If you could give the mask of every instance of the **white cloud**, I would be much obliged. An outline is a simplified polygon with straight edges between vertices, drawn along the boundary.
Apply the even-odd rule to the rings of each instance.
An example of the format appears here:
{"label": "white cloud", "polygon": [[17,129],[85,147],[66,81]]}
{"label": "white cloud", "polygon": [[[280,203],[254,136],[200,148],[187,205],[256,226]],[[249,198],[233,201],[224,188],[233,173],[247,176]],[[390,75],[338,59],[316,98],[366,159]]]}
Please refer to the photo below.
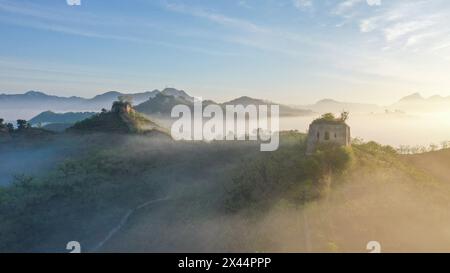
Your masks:
{"label": "white cloud", "polygon": [[368,18],[370,19],[365,19],[361,21],[359,27],[361,32],[365,33],[370,32],[376,29],[377,27],[377,18]]}
{"label": "white cloud", "polygon": [[353,7],[362,2],[362,0],[347,0],[340,2],[335,9],[333,13],[339,15],[343,16],[347,13],[351,11],[353,8]]}
{"label": "white cloud", "polygon": [[330,50],[334,47],[326,42],[314,40],[292,31],[280,28],[272,27],[249,20],[226,15],[202,8],[185,6],[185,5],[166,3],[165,7],[170,11],[204,19],[214,23],[228,28],[230,32],[224,33],[217,33],[217,39],[229,42],[252,47],[264,50],[277,52],[295,56],[301,55],[305,55],[304,50],[298,49],[304,47],[325,48]]}
{"label": "white cloud", "polygon": [[270,32],[270,29],[257,25],[249,21],[242,19],[231,17],[199,8],[192,8],[184,5],[176,4],[167,4],[166,8],[171,11],[190,15],[196,17],[203,18],[221,25],[231,27],[239,28],[239,29],[254,33],[265,33]]}
{"label": "white cloud", "polygon": [[422,33],[410,36],[407,40],[406,44],[404,45],[407,47],[417,46],[418,45],[440,35],[440,33],[436,32],[424,32],[426,33]]}
{"label": "white cloud", "polygon": [[364,2],[365,2],[370,6],[379,6],[382,4],[382,0],[344,0],[337,5],[333,12],[334,14],[343,16],[347,16],[357,9],[358,6]]}
{"label": "white cloud", "polygon": [[385,29],[384,30],[384,34],[387,41],[390,42],[408,34],[411,34],[420,30],[430,27],[434,25],[434,22],[427,20],[425,21],[415,21],[396,23],[396,24]]}
{"label": "white cloud", "polygon": [[450,42],[448,41],[444,41],[444,42],[437,44],[432,48],[431,49],[432,52],[438,51],[450,48]]}
{"label": "white cloud", "polygon": [[310,8],[314,5],[313,4],[312,0],[293,0],[293,5],[298,9],[302,10]]}
{"label": "white cloud", "polygon": [[381,4],[381,0],[366,0],[368,5],[371,6],[380,6]]}
{"label": "white cloud", "polygon": [[372,43],[379,47],[389,47],[392,52],[408,50],[412,52],[419,50],[421,53],[432,52],[437,55],[437,51],[433,50],[448,41],[448,36],[450,32],[449,26],[450,22],[448,15],[450,11],[450,5],[445,1],[436,0],[435,2],[430,2],[418,0],[413,0],[406,2],[383,2],[383,8],[373,9],[372,12],[362,14],[358,21],[359,30],[366,35],[367,41],[373,41]]}
{"label": "white cloud", "polygon": [[243,7],[248,9],[252,8],[251,7],[248,2],[244,0],[241,0],[237,2],[238,6]]}

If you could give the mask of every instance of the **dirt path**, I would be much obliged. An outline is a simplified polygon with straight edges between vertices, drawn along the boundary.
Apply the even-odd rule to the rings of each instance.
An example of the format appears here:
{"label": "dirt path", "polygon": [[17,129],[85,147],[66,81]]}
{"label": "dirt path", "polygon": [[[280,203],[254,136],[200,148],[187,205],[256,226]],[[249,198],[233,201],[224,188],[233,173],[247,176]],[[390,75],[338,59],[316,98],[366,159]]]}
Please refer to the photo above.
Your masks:
{"label": "dirt path", "polygon": [[136,211],[146,207],[152,204],[168,200],[170,198],[166,197],[164,198],[163,198],[151,200],[139,205],[136,207],[127,211],[127,212],[121,219],[121,220],[117,226],[116,226],[112,229],[110,231],[105,238],[89,251],[90,252],[95,252],[102,248],[110,239],[126,225],[129,219]]}

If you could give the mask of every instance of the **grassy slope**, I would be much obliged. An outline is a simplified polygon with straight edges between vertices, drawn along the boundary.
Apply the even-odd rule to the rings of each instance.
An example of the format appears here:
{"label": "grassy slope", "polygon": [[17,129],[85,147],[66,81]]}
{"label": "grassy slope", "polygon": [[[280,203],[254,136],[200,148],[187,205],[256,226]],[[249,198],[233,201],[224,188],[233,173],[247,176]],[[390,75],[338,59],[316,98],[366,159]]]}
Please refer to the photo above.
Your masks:
{"label": "grassy slope", "polygon": [[428,173],[437,179],[450,183],[450,177],[449,173],[450,165],[450,149],[446,149],[438,151],[415,155],[410,155],[403,157],[407,162],[413,165],[417,168],[422,170]]}
{"label": "grassy slope", "polygon": [[[183,199],[165,203],[157,208],[144,209],[132,218],[127,226],[104,247],[104,251],[221,251],[345,251],[366,252],[365,246],[369,240],[380,240],[384,251],[445,251],[450,240],[446,228],[449,223],[450,190],[447,186],[406,162],[390,148],[371,143],[354,146],[350,163],[333,170],[331,176],[328,170],[329,153],[324,159],[320,154],[311,159],[303,157],[302,136],[294,135],[284,137],[285,143],[277,152],[270,154],[258,154],[249,161],[244,162],[231,174],[232,180],[225,179],[220,183],[225,186],[217,188],[209,196],[200,188],[183,194]],[[225,196],[216,193],[221,190],[227,192]]]}
{"label": "grassy slope", "polygon": [[89,118],[85,119],[74,124],[68,131],[89,132],[95,131],[100,132],[123,133],[128,133],[129,129],[126,123],[121,120],[119,113],[108,112],[106,113],[101,113],[94,115]]}
{"label": "grassy slope", "polygon": [[71,240],[79,240],[87,251],[104,238],[111,228],[118,223],[127,210],[149,200],[168,196],[182,196],[200,189],[199,193],[204,194],[208,187],[205,182],[212,186],[211,181],[220,181],[219,177],[224,177],[236,158],[243,159],[258,149],[250,144],[235,145],[217,144],[174,143],[167,139],[157,139],[153,137],[107,134],[80,136],[79,147],[86,154],[77,158],[69,158],[47,175],[42,177],[20,177],[12,187],[0,188],[0,226],[1,234],[8,234],[0,238],[0,251],[65,251],[65,244]]}
{"label": "grassy slope", "polygon": [[148,119],[138,112],[133,111],[129,114],[109,112],[97,114],[74,124],[68,131],[73,132],[96,132],[119,133],[145,133],[155,131],[164,134],[166,130],[159,126],[159,125]]}
{"label": "grassy slope", "polygon": [[450,235],[446,230],[450,222],[450,189],[447,184],[418,168],[407,159],[373,143],[353,146],[356,159],[352,166],[341,176],[335,178],[333,189],[326,199],[308,207],[305,211],[315,219],[309,223],[315,231],[313,236],[316,243],[312,249],[318,251],[353,251],[360,252],[365,250],[365,245],[368,241],[376,240],[381,243],[384,251],[449,251]]}

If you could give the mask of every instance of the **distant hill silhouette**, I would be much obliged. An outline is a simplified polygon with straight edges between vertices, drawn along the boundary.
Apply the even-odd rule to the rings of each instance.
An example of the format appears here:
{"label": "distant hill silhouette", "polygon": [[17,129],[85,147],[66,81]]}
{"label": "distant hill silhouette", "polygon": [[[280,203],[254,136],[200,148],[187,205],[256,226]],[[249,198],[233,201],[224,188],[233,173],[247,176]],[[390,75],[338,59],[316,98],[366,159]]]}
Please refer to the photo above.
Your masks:
{"label": "distant hill silhouette", "polygon": [[139,93],[135,93],[127,94],[115,91],[110,91],[96,96],[89,100],[92,102],[97,103],[104,103],[108,106],[120,96],[126,95],[131,97],[133,103],[140,103],[152,97],[161,92],[158,90],[152,90],[154,91],[150,91]]}
{"label": "distant hill silhouette", "polygon": [[67,129],[73,126],[75,124],[73,123],[50,123],[40,127],[43,129],[54,132],[61,133],[65,131]]}
{"label": "distant hill silhouette", "polygon": [[60,123],[72,124],[90,117],[97,113],[93,112],[73,112],[61,113],[57,113],[50,111],[45,111],[36,116],[29,120],[30,125],[36,125],[41,124],[45,126],[47,124],[56,123]]}
{"label": "distant hill silhouette", "polygon": [[30,127],[28,128],[22,129],[18,129],[11,133],[12,137],[18,137],[34,139],[41,137],[48,137],[54,135],[54,132],[41,128],[36,128]]}
{"label": "distant hill silhouette", "polygon": [[243,96],[238,98],[237,98],[227,102],[225,102],[221,105],[241,105],[245,106],[250,105],[272,105],[276,104],[279,105],[280,115],[281,116],[306,116],[314,114],[314,112],[310,110],[291,107],[286,105],[280,104],[265,100],[253,98],[247,96]]}
{"label": "distant hill silhouette", "polygon": [[[0,94],[0,109],[2,113],[8,111],[13,113],[19,110],[26,109],[26,117],[22,114],[18,116],[9,115],[9,119],[24,118],[29,119],[41,112],[48,111],[66,112],[75,111],[85,112],[88,111],[97,111],[103,108],[109,108],[112,103],[120,96],[126,95],[130,97],[135,105],[145,101],[159,93],[165,91],[154,90],[140,93],[135,93],[127,94],[115,91],[110,91],[96,96],[92,98],[73,97],[63,97],[45,94],[45,93],[37,91],[29,91],[23,94]],[[169,89],[166,92],[174,93],[174,90]]]}
{"label": "distant hill silhouette", "polygon": [[319,101],[314,104],[301,106],[300,107],[306,108],[318,113],[326,113],[331,112],[336,113],[346,111],[353,113],[367,113],[380,111],[384,108],[374,104],[357,103],[347,102],[343,102],[331,99],[324,99]]}
{"label": "distant hill silhouette", "polygon": [[[171,108],[176,104],[183,104],[191,106],[194,100],[187,92],[173,88],[166,88],[162,91],[156,90],[128,94],[116,91],[110,91],[96,96],[92,98],[84,98],[75,96],[69,97],[61,97],[52,95],[48,95],[39,91],[29,91],[23,94],[0,94],[0,116],[8,120],[14,120],[18,118],[30,119],[39,114],[46,111],[61,112],[95,112],[103,108],[107,108],[120,96],[128,96],[139,111],[150,115],[158,113],[164,115],[170,114]],[[286,105],[280,104],[280,116],[299,116],[310,115],[314,113],[340,112],[344,110],[353,113],[370,113],[400,110],[406,112],[423,112],[446,111],[450,108],[450,97],[445,97],[436,95],[428,98],[423,97],[418,93],[414,93],[401,99],[393,104],[381,106],[368,103],[360,103],[346,102],[330,99],[324,99],[309,105]],[[220,105],[228,104],[235,105],[239,104],[246,105],[253,104],[257,105],[264,104],[272,104],[273,102],[267,101],[260,99],[243,96],[221,104]],[[206,100],[204,104],[209,104],[215,102]],[[168,98],[175,97],[174,101]],[[34,125],[36,120],[32,120]]]}
{"label": "distant hill silhouette", "polygon": [[[90,108],[97,109],[102,108],[107,108],[120,96],[125,95],[131,97],[133,103],[138,104],[156,96],[156,95],[160,93],[179,97],[183,97],[192,101],[192,98],[185,91],[172,88],[167,88],[161,91],[156,90],[139,93],[123,93],[116,91],[110,91],[96,96],[92,98],[85,98],[73,96],[71,97],[64,97],[49,95],[39,91],[29,91],[23,94],[0,94],[0,107],[15,108],[19,106],[26,106],[30,107],[32,106],[45,107],[47,104],[49,110],[55,111],[60,109],[65,110],[68,109],[63,107],[76,108]],[[59,103],[59,105],[54,105],[54,103]]]}
{"label": "distant hill silhouette", "polygon": [[399,100],[399,102],[407,102],[422,101],[426,99],[419,93],[415,93],[404,97]]}
{"label": "distant hill silhouette", "polygon": [[[179,96],[165,95],[161,93],[145,102],[140,104],[135,107],[136,110],[142,113],[149,115],[156,115],[154,114],[162,115],[168,117],[170,116],[172,108],[177,105],[181,104],[186,105],[193,110],[194,104],[193,99],[187,98],[184,96]],[[252,105],[272,105],[276,103],[244,96],[221,104],[210,100],[204,100],[203,105],[204,107],[211,104],[216,104],[222,107],[225,107],[225,105],[241,105],[245,106]],[[304,116],[313,114],[313,112],[309,110],[297,109],[284,105],[280,105],[280,116]]]}
{"label": "distant hill silhouette", "polygon": [[394,109],[398,109],[403,111],[412,112],[431,112],[448,111],[450,108],[450,97],[445,97],[437,95],[432,96],[427,98],[423,97],[420,93],[415,93],[402,98],[397,102],[390,106],[389,108]]}
{"label": "distant hill silhouette", "polygon": [[[169,96],[173,96],[177,98],[181,98],[192,102],[194,101],[194,98],[186,93],[184,90],[178,90],[174,88],[165,88],[164,90],[160,92],[163,95]],[[155,95],[156,97],[156,94]]]}
{"label": "distant hill silhouette", "polygon": [[[148,100],[136,106],[135,108],[138,112],[149,115],[162,115],[160,116],[170,117],[172,109],[177,105],[184,105],[188,106],[192,110],[194,107],[194,99],[191,97],[187,97],[183,95],[165,95],[170,92],[168,92],[165,94],[161,93],[156,95],[155,97]],[[216,102],[210,101],[203,101],[203,105],[213,104]],[[173,94],[172,92],[169,93]]]}

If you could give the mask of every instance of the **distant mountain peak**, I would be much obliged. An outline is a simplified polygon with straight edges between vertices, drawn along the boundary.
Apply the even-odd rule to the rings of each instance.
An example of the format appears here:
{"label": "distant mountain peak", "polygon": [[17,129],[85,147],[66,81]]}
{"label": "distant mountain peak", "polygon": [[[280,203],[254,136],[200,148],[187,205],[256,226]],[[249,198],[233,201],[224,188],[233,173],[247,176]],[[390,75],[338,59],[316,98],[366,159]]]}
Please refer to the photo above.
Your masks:
{"label": "distant mountain peak", "polygon": [[225,104],[233,105],[238,104],[248,105],[249,104],[261,104],[270,103],[270,102],[259,99],[254,98],[247,96],[242,96],[224,103]]}
{"label": "distant mountain peak", "polygon": [[106,98],[115,97],[113,96],[118,96],[122,95],[122,93],[117,91],[109,91],[104,93],[103,93],[95,96],[93,99]]}
{"label": "distant mountain peak", "polygon": [[326,99],[319,100],[316,104],[320,104],[335,103],[339,103],[339,102],[333,99],[326,98]]}
{"label": "distant mountain peak", "polygon": [[48,96],[48,95],[42,92],[38,91],[31,90],[25,93],[26,96],[39,96],[41,97]]}
{"label": "distant mountain peak", "polygon": [[240,97],[236,98],[238,99],[254,99],[254,98],[247,96],[242,96]]}
{"label": "distant mountain peak", "polygon": [[246,96],[242,96],[236,99],[237,100],[259,100],[261,99],[256,99],[252,97]]}
{"label": "distant mountain peak", "polygon": [[190,96],[186,97],[181,95],[174,95],[166,93],[160,92],[155,95],[155,97],[151,98],[136,106],[135,109],[139,112],[150,115],[153,114],[166,114],[170,115],[173,107],[180,104],[191,106],[193,106],[193,101]]}
{"label": "distant mountain peak", "polygon": [[100,96],[103,95],[120,94],[123,94],[121,92],[117,91],[108,91],[102,94],[100,94]]}
{"label": "distant mountain peak", "polygon": [[166,88],[160,92],[161,94],[171,96],[177,97],[181,97],[190,101],[193,101],[194,98],[189,95],[183,90],[179,90],[175,88]]}
{"label": "distant mountain peak", "polygon": [[164,88],[161,92],[163,93],[170,92],[184,92],[184,90],[179,90],[175,88],[169,87]]}
{"label": "distant mountain peak", "polygon": [[403,111],[412,112],[433,112],[448,111],[450,104],[450,97],[446,97],[439,95],[435,95],[428,97],[424,97],[419,93],[415,93],[401,99],[396,103],[390,106],[393,109],[398,109]]}
{"label": "distant mountain peak", "polygon": [[435,96],[431,96],[429,99],[429,100],[434,101],[438,101],[445,100],[446,98],[440,95],[433,95]]}
{"label": "distant mountain peak", "polygon": [[401,102],[416,101],[424,100],[425,98],[419,93],[414,93],[412,94],[407,96],[402,98],[403,99],[400,99]]}
{"label": "distant mountain peak", "polygon": [[74,112],[56,113],[52,111],[48,110],[41,113],[29,120],[30,125],[36,125],[40,123],[43,124],[59,123],[70,124],[80,121],[89,117],[95,114],[94,112]]}

